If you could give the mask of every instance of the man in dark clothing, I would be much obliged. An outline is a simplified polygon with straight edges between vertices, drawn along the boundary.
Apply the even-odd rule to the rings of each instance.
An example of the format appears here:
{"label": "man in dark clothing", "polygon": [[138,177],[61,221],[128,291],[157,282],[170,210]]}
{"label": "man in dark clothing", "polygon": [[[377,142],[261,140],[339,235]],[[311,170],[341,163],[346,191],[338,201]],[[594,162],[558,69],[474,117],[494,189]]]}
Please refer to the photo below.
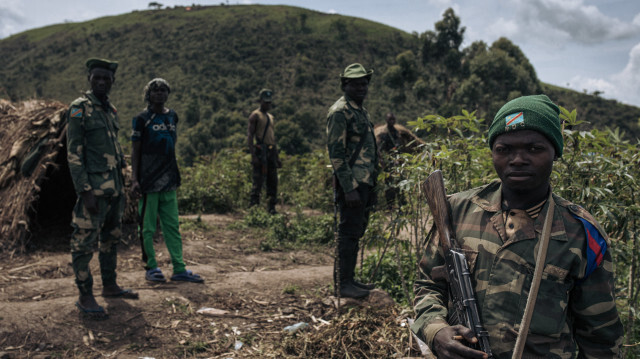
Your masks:
{"label": "man in dark clothing", "polygon": [[344,95],[334,103],[328,111],[327,122],[328,150],[336,181],[340,219],[338,230],[338,258],[335,264],[338,266],[339,278],[334,278],[336,288],[340,288],[339,294],[344,297],[362,298],[368,295],[374,285],[359,283],[354,277],[360,238],[364,235],[370,210],[375,201],[375,181],[378,171],[379,157],[372,124],[368,112],[363,106],[363,102],[368,92],[368,86],[373,70],[367,71],[361,64],[355,63],[346,68],[341,76],[341,85]]}
{"label": "man in dark clothing", "polygon": [[142,218],[141,227],[144,251],[147,258],[145,279],[154,282],[166,282],[165,277],[158,266],[153,245],[153,237],[156,231],[156,223],[159,218],[164,239],[173,267],[172,281],[183,281],[201,283],[205,281],[198,275],[186,269],[182,254],[182,241],[179,229],[179,221],[176,189],[180,186],[181,181],[175,153],[178,117],[175,111],[165,107],[171,89],[167,81],[161,78],[155,78],[148,83],[144,90],[144,98],[149,106],[132,120],[132,191],[136,197],[142,196],[139,205],[139,211]]}
{"label": "man in dark clothing", "polygon": [[283,167],[279,158],[274,131],[274,118],[272,114],[268,113],[272,105],[272,91],[268,89],[262,89],[259,94],[260,107],[252,112],[249,117],[248,134],[248,146],[251,154],[252,172],[253,183],[250,198],[250,207],[259,204],[261,191],[266,178],[266,192],[268,199],[268,209],[269,213],[273,214],[277,213],[275,207],[277,200],[277,192],[278,178],[277,169]]}

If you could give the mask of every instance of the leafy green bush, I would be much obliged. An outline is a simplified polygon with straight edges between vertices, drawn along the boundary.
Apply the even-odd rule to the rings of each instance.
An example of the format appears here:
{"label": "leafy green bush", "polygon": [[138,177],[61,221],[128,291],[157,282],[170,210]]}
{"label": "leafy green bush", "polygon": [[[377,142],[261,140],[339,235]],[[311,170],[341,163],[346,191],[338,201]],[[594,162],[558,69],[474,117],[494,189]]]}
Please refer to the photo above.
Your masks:
{"label": "leafy green bush", "polygon": [[409,243],[406,241],[396,241],[400,248],[394,253],[388,253],[384,255],[378,252],[371,254],[365,258],[362,268],[361,280],[374,282],[377,287],[387,292],[396,302],[406,306],[410,305],[413,296],[411,292],[416,273],[415,269],[416,263],[415,258],[409,250]]}
{"label": "leafy green bush", "polygon": [[[250,159],[248,153],[241,149],[230,148],[221,150],[213,155],[198,158],[192,166],[181,166],[182,185],[178,190],[178,200],[181,213],[203,213],[210,212],[223,213],[237,210],[241,208],[246,208],[252,183]],[[280,204],[292,205],[328,211],[332,210],[333,192],[331,181],[331,171],[326,151],[317,150],[309,154],[302,156],[298,155],[294,156],[280,155],[284,166],[279,171],[278,195]]]}
{"label": "leafy green bush", "polygon": [[223,213],[232,211],[248,201],[248,195],[251,185],[250,169],[248,155],[240,150],[228,149],[220,151],[211,157],[201,157],[192,167],[181,167],[182,183],[177,192],[179,209],[183,213],[204,213],[208,212]]}
{"label": "leafy green bush", "polygon": [[298,206],[295,215],[281,214],[272,215],[262,208],[254,207],[249,210],[247,214],[242,220],[243,226],[257,228],[266,228],[268,231],[259,247],[264,251],[268,251],[284,249],[303,244],[316,245],[322,245],[330,243],[334,239],[333,226],[333,220],[332,216],[324,214],[316,215],[305,215]]}
{"label": "leafy green bush", "polygon": [[283,162],[283,167],[279,171],[279,193],[282,203],[305,207],[315,209],[320,209],[328,212],[332,211],[333,202],[332,171],[328,157],[327,150],[316,150],[303,156],[295,156],[287,157]]}

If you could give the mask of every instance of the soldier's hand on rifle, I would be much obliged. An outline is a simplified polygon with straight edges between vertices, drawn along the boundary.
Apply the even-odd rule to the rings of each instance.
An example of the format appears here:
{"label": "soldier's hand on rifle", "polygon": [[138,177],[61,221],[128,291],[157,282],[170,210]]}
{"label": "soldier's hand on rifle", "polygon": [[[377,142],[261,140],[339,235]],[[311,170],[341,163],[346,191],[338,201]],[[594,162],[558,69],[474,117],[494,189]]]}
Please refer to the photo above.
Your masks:
{"label": "soldier's hand on rifle", "polygon": [[433,343],[435,353],[437,358],[460,359],[466,359],[470,358],[479,359],[487,359],[488,355],[482,351],[473,349],[467,346],[469,344],[474,344],[478,342],[477,338],[473,334],[472,330],[461,325],[455,325],[446,327],[438,331],[434,338]]}
{"label": "soldier's hand on rifle", "polygon": [[351,191],[346,193],[345,192],[345,197],[346,205],[349,207],[357,207],[361,206],[361,200],[358,191],[355,189]]}
{"label": "soldier's hand on rifle", "polygon": [[92,191],[90,190],[81,193],[82,199],[85,207],[91,215],[92,214],[96,215],[95,214],[99,213],[99,208],[98,203]]}

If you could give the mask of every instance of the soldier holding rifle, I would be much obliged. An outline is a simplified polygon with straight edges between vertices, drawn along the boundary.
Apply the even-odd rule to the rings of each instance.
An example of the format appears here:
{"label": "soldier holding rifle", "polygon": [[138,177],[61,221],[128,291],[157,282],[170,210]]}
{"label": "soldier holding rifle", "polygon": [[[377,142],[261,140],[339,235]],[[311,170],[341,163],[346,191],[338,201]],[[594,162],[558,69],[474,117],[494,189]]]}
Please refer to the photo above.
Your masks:
{"label": "soldier holding rifle", "polygon": [[[563,142],[558,107],[545,95],[519,97],[504,105],[497,113],[489,129],[488,138],[495,170],[500,180],[474,189],[452,195],[444,201],[446,209],[434,211],[434,222],[437,211],[451,215],[452,233],[467,263],[471,286],[471,300],[461,306],[477,303],[479,327],[469,328],[468,322],[452,323],[452,317],[461,317],[454,308],[461,307],[450,301],[452,294],[445,264],[446,241],[441,227],[428,244],[420,264],[420,277],[416,282],[414,307],[417,317],[412,327],[413,332],[426,342],[439,358],[576,358],[620,358],[623,338],[623,328],[615,305],[613,271],[608,237],[593,216],[583,208],[552,193],[550,178],[554,161],[562,156]],[[489,350],[481,350],[477,340],[488,339]]]}

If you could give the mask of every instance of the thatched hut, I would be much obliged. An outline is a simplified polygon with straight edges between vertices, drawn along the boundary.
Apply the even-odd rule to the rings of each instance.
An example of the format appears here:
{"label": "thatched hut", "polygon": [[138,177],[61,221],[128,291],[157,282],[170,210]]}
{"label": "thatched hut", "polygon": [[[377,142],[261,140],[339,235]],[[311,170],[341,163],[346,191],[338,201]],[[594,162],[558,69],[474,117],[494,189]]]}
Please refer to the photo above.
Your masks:
{"label": "thatched hut", "polygon": [[[67,237],[71,232],[71,214],[76,198],[68,167],[66,148],[66,110],[68,106],[58,101],[32,100],[16,104],[0,99],[0,251],[15,250],[23,250],[34,234],[45,235],[60,234]],[[128,209],[127,218],[135,215]]]}

